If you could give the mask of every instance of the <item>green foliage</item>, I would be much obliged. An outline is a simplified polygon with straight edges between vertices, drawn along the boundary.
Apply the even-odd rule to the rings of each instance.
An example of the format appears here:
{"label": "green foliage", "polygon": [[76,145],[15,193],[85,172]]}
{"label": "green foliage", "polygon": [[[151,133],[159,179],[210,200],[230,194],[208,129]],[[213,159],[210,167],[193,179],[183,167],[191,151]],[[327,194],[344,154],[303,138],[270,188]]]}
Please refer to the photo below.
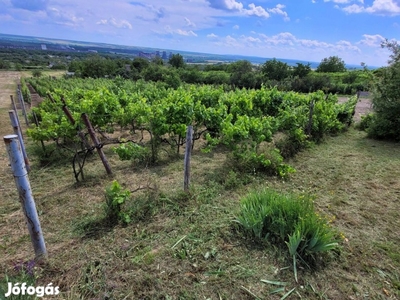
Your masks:
{"label": "green foliage", "polygon": [[273,60],[269,60],[264,63],[261,67],[261,71],[263,75],[266,79],[281,81],[291,75],[291,71],[290,66],[286,63],[279,61],[274,58]]}
{"label": "green foliage", "polygon": [[302,195],[298,196],[289,194],[283,194],[270,190],[263,190],[258,192],[252,192],[242,199],[240,203],[240,210],[237,215],[236,220],[245,234],[259,242],[267,241],[280,246],[287,244],[290,256],[297,256],[303,261],[308,263],[315,263],[319,254],[332,250],[338,247],[337,238],[339,233],[330,226],[328,220],[315,212],[314,207],[313,200],[309,197]]}
{"label": "green foliage", "polygon": [[309,63],[306,65],[305,65],[301,63],[297,63],[296,62],[297,66],[293,67],[293,76],[298,76],[299,78],[303,78],[307,76],[312,70],[311,71],[310,63]]}
{"label": "green foliage", "polygon": [[119,147],[114,147],[112,148],[115,153],[118,154],[119,158],[124,161],[125,160],[131,160],[140,163],[149,161],[150,157],[150,154],[148,148],[144,147],[132,142],[126,142],[128,143],[123,143],[118,146]]}
{"label": "green foliage", "polygon": [[324,58],[321,62],[317,68],[316,72],[342,72],[346,71],[345,63],[342,59],[337,56],[331,56],[328,58]]}
{"label": "green foliage", "polygon": [[372,126],[375,117],[373,113],[371,113],[361,116],[361,120],[359,124],[357,124],[357,128],[361,130],[368,131],[368,129]]}
{"label": "green foliage", "polygon": [[31,101],[31,96],[25,80],[24,77],[21,77],[20,81],[21,85],[21,91],[23,98],[25,102],[30,103]]}
{"label": "green foliage", "polygon": [[375,115],[368,120],[370,124],[369,125],[368,133],[370,137],[381,139],[386,139],[400,141],[400,90],[399,86],[400,80],[400,62],[396,62],[391,65],[383,70],[382,69],[381,77],[377,79],[377,81],[374,86],[373,95],[373,106]]}
{"label": "green foliage", "polygon": [[164,65],[164,62],[161,57],[158,56],[154,57],[151,61],[151,63],[155,65],[162,66]]}
{"label": "green foliage", "polygon": [[350,126],[353,120],[353,117],[355,113],[355,108],[358,101],[357,97],[353,96],[347,101],[341,104],[337,104],[337,117],[338,121],[349,126]]}
{"label": "green foliage", "polygon": [[111,224],[115,224],[120,221],[125,224],[132,222],[129,214],[122,210],[122,207],[125,203],[130,197],[131,193],[127,190],[123,190],[120,184],[115,180],[107,188],[106,186],[105,195],[106,200],[105,207],[105,213],[107,218]]}
{"label": "green foliage", "polygon": [[135,57],[132,62],[131,65],[140,73],[150,65],[150,63],[147,59],[140,57]]}
{"label": "green foliage", "polygon": [[168,62],[172,67],[177,68],[181,68],[185,67],[185,63],[183,58],[182,55],[178,54],[173,54],[169,60]]}
{"label": "green foliage", "polygon": [[10,67],[10,66],[9,62],[6,61],[2,59],[0,59],[0,69],[9,69]]}
{"label": "green foliage", "polygon": [[253,66],[249,61],[245,60],[240,60],[229,65],[230,75],[230,84],[236,87],[241,88],[254,88],[260,85],[260,81],[259,83],[255,72],[253,70]]}
{"label": "green foliage", "polygon": [[32,71],[32,76],[35,77],[41,77],[42,75],[42,71],[37,69]]}
{"label": "green foliage", "polygon": [[[283,162],[283,158],[293,155],[313,141],[321,141],[326,134],[334,134],[344,129],[351,118],[355,103],[354,101],[338,105],[336,96],[326,95],[322,92],[303,95],[292,92],[282,92],[275,88],[269,89],[264,86],[258,90],[238,89],[227,91],[222,87],[184,85],[174,88],[168,88],[164,82],[158,83],[145,82],[141,80],[133,82],[118,76],[114,79],[71,79],[49,80],[45,78],[32,78],[28,80],[40,94],[52,93],[56,103],[45,100],[34,110],[40,122],[39,126],[28,129],[28,135],[36,141],[56,141],[58,145],[67,142],[77,143],[76,130],[82,128],[81,113],[87,113],[94,128],[114,131],[119,126],[123,128],[130,127],[131,131],[139,130],[149,132],[148,148],[139,148],[133,144],[122,145],[114,150],[123,159],[133,159],[138,162],[147,161],[150,154],[152,163],[159,159],[159,152],[166,143],[178,153],[184,144],[187,126],[193,125],[195,138],[205,137],[209,151],[220,143],[231,149],[233,159],[238,167],[250,173],[259,172],[285,177],[294,171]],[[71,125],[62,111],[60,97],[64,98],[69,109],[77,122],[75,126]],[[271,143],[274,136],[279,131],[285,138],[278,143]],[[314,103],[312,122],[309,121],[310,102]],[[178,74],[175,70],[167,70],[162,75],[172,72]],[[151,68],[164,69],[153,64]],[[269,143],[271,147],[260,147]],[[131,140],[137,143],[142,141]]]}

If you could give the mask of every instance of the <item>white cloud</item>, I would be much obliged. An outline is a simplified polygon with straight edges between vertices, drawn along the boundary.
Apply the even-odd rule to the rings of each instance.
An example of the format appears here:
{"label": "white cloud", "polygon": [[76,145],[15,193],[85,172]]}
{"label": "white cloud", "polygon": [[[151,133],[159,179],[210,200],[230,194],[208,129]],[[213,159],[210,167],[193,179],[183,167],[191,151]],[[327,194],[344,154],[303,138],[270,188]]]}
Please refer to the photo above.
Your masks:
{"label": "white cloud", "polygon": [[213,39],[218,38],[218,35],[216,35],[213,33],[210,34],[209,35],[208,33],[207,38],[212,38]]}
{"label": "white cloud", "polygon": [[132,26],[128,21],[124,20],[119,20],[119,21],[112,17],[112,18],[107,19],[103,19],[97,22],[96,23],[96,24],[101,25],[107,25],[112,26],[118,28],[123,28],[132,29]]}
{"label": "white cloud", "polygon": [[364,3],[364,1],[362,0],[324,0],[324,2],[330,2],[342,4],[347,4],[353,2],[357,2]]}
{"label": "white cloud", "polygon": [[255,5],[256,4],[252,3],[247,6],[251,9],[243,9],[242,12],[250,16],[254,15],[260,17],[269,18],[270,15],[269,14],[263,7],[259,6],[255,6]]}
{"label": "white cloud", "polygon": [[337,51],[342,52],[354,52],[358,53],[362,51],[355,45],[348,41],[342,40],[335,43],[329,43],[322,41],[306,39],[302,39],[298,38],[289,32],[283,32],[273,36],[268,36],[264,34],[259,34],[264,44],[267,45],[279,47],[294,47],[296,48],[301,47],[309,49],[328,49]]}
{"label": "white cloud", "polygon": [[194,23],[189,19],[186,17],[184,19],[186,23],[186,26],[191,27],[196,27],[195,23]]}
{"label": "white cloud", "polygon": [[178,34],[176,35],[185,36],[196,36],[197,38],[197,34],[191,30],[173,29],[172,29],[170,25],[166,25],[165,27],[164,25],[164,30],[163,32],[159,32],[155,31],[156,32],[159,34],[164,35],[168,34],[173,35]]}
{"label": "white cloud", "polygon": [[378,34],[372,35],[365,34],[363,35],[364,39],[359,41],[357,44],[363,45],[371,47],[380,47],[381,43],[386,39],[384,37]]}
{"label": "white cloud", "polygon": [[399,1],[397,0],[374,0],[371,6],[367,6],[355,4],[348,6],[344,7],[343,10],[344,11],[351,14],[352,13],[367,13],[381,15],[386,15],[391,16],[398,15],[400,14],[400,10]]}
{"label": "white cloud", "polygon": [[275,14],[282,15],[287,22],[289,19],[287,12],[284,11],[285,5],[278,4],[273,8],[265,8],[261,6],[257,6],[256,4],[252,3],[248,4],[247,8],[245,8],[242,2],[237,2],[234,0],[206,0],[212,8],[221,10],[238,12],[244,15],[251,16],[255,16],[265,18],[269,18],[271,14]]}
{"label": "white cloud", "polygon": [[279,4],[277,4],[275,8],[269,9],[267,10],[271,13],[272,13],[276,14],[281,15],[283,16],[285,21],[289,21],[291,19],[288,16],[287,12],[284,11],[285,5]]}
{"label": "white cloud", "polygon": [[240,29],[239,28],[239,25],[234,25],[232,28],[236,30]]}
{"label": "white cloud", "polygon": [[189,36],[197,36],[197,34],[191,30],[188,31],[184,30],[178,29],[174,31],[176,32],[174,33],[180,34],[178,35]]}
{"label": "white cloud", "polygon": [[225,37],[225,43],[229,46],[238,46],[238,44],[237,40],[229,35]]}

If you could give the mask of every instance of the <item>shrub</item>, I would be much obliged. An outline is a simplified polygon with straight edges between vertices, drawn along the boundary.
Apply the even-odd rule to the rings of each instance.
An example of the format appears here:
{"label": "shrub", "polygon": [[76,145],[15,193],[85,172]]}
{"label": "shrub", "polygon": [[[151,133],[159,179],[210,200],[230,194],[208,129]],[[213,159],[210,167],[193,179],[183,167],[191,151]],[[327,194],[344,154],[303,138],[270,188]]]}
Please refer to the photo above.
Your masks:
{"label": "shrub", "polygon": [[385,139],[400,140],[400,90],[399,86],[400,78],[400,61],[383,70],[381,76],[375,85],[373,93],[373,105],[375,113],[374,121],[370,125],[368,132],[370,137]]}
{"label": "shrub", "polygon": [[112,149],[119,157],[122,161],[127,160],[131,160],[139,163],[144,162],[148,162],[150,158],[150,152],[148,148],[144,147],[141,146],[132,142],[126,142],[128,143],[123,143],[121,144],[117,147],[113,147]]}
{"label": "shrub", "polygon": [[362,116],[361,115],[361,119],[360,123],[357,124],[357,128],[361,130],[368,131],[368,130],[371,126],[374,120],[374,115],[373,113],[369,113],[369,114]]}
{"label": "shrub", "polygon": [[338,232],[330,226],[327,220],[315,212],[313,201],[310,197],[304,196],[297,196],[289,194],[281,194],[274,191],[265,189],[259,192],[252,192],[241,200],[239,213],[237,215],[236,220],[242,230],[248,235],[257,241],[261,242],[266,241],[282,246],[287,245],[289,249],[289,254],[295,259],[297,257],[308,264],[317,262],[317,255],[321,253],[334,249],[338,246],[337,240]]}
{"label": "shrub", "polygon": [[123,190],[120,184],[115,180],[111,184],[111,185],[106,188],[105,194],[106,200],[105,211],[107,219],[109,220],[111,224],[115,224],[121,221],[126,224],[131,221],[129,214],[123,211],[122,212],[122,207],[125,202],[130,198],[131,193],[127,190]]}

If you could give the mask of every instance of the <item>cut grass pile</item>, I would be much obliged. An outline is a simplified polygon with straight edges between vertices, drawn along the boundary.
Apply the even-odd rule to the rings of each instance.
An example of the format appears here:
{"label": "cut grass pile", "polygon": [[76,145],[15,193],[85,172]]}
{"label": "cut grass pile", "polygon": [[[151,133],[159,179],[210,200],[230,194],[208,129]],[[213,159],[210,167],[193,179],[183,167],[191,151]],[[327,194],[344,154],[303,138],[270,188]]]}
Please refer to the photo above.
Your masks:
{"label": "cut grass pile", "polygon": [[[183,155],[148,168],[119,160],[110,147],[104,148],[115,175],[108,177],[97,155],[90,157],[85,168],[85,181],[76,185],[70,161],[50,161],[43,166],[33,154],[34,148],[31,144],[27,150],[33,165],[29,176],[49,254],[48,260],[35,266],[35,285],[46,285],[51,282],[60,287],[61,299],[256,299],[279,299],[287,294],[290,299],[344,299],[395,299],[400,297],[400,237],[398,229],[400,224],[400,148],[397,144],[366,139],[363,132],[352,129],[340,136],[327,138],[324,143],[301,152],[288,163],[298,171],[285,180],[258,174],[244,174],[233,171],[223,150],[207,154],[195,150],[192,157],[191,191],[189,195],[183,193]],[[302,268],[300,263],[297,271],[298,283],[293,276],[292,260],[272,243],[253,243],[237,227],[234,221],[240,209],[240,200],[253,190],[271,189],[284,193],[314,195],[314,209],[331,220],[330,224],[346,237],[340,244],[340,253],[316,269]],[[8,167],[4,146],[1,146],[2,170],[0,208],[0,284],[4,285],[6,275],[17,280],[22,272],[14,270],[17,263],[33,259],[33,251]],[[132,198],[124,203],[124,208],[131,212],[131,221],[128,225],[104,223],[105,188],[116,179],[123,188],[132,191],[139,187],[152,187],[132,193]],[[4,136],[10,132],[6,116],[8,108],[1,108],[0,129]]]}

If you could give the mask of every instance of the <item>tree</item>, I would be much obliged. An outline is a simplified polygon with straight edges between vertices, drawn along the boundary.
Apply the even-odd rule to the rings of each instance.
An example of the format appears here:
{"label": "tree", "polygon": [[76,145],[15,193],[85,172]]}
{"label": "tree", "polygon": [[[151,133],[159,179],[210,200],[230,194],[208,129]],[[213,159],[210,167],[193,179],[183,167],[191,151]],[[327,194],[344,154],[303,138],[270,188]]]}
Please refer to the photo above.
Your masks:
{"label": "tree", "polygon": [[324,72],[328,73],[329,72],[345,72],[346,70],[345,63],[342,59],[337,56],[332,56],[328,58],[324,58],[319,65],[316,70],[316,72]]}
{"label": "tree", "polygon": [[0,69],[8,69],[9,67],[9,66],[8,62],[4,61],[5,60],[0,59]]}
{"label": "tree", "polygon": [[150,62],[146,59],[142,57],[135,57],[133,61],[132,62],[132,67],[133,67],[140,73],[149,66]]}
{"label": "tree", "polygon": [[35,77],[41,77],[42,75],[42,71],[38,69],[36,69],[32,71],[32,76]]}
{"label": "tree", "polygon": [[279,61],[274,58],[274,59],[265,62],[261,67],[261,71],[263,75],[266,79],[273,80],[281,81],[286,78],[290,76],[291,72],[290,66],[286,63]]}
{"label": "tree", "polygon": [[301,63],[297,63],[296,62],[297,66],[293,67],[293,74],[294,76],[298,76],[299,78],[303,78],[307,76],[311,71],[310,63],[309,63],[306,65],[305,65]]}
{"label": "tree", "polygon": [[385,39],[385,41],[381,43],[381,47],[389,49],[392,53],[390,56],[390,60],[387,62],[390,64],[395,64],[395,63],[400,61],[400,46],[397,41],[390,41],[387,39]]}
{"label": "tree", "polygon": [[386,47],[393,53],[390,56],[389,66],[380,70],[380,75],[377,79],[373,89],[373,99],[374,115],[368,120],[370,123],[367,129],[369,136],[374,138],[395,140],[400,141],[400,71],[400,46],[395,42],[389,42],[387,40],[381,46]]}
{"label": "tree", "polygon": [[249,61],[245,60],[240,60],[238,61],[233,63],[229,65],[228,69],[231,73],[230,78],[230,83],[235,86],[241,88],[255,88],[257,84],[256,79],[255,72],[253,71],[253,67],[251,63]]}
{"label": "tree", "polygon": [[177,68],[183,68],[185,65],[184,59],[183,59],[182,55],[178,54],[173,54],[175,55],[172,55],[168,62],[172,67]]}
{"label": "tree", "polygon": [[153,58],[152,61],[153,64],[161,66],[164,65],[164,62],[161,57],[157,56]]}

